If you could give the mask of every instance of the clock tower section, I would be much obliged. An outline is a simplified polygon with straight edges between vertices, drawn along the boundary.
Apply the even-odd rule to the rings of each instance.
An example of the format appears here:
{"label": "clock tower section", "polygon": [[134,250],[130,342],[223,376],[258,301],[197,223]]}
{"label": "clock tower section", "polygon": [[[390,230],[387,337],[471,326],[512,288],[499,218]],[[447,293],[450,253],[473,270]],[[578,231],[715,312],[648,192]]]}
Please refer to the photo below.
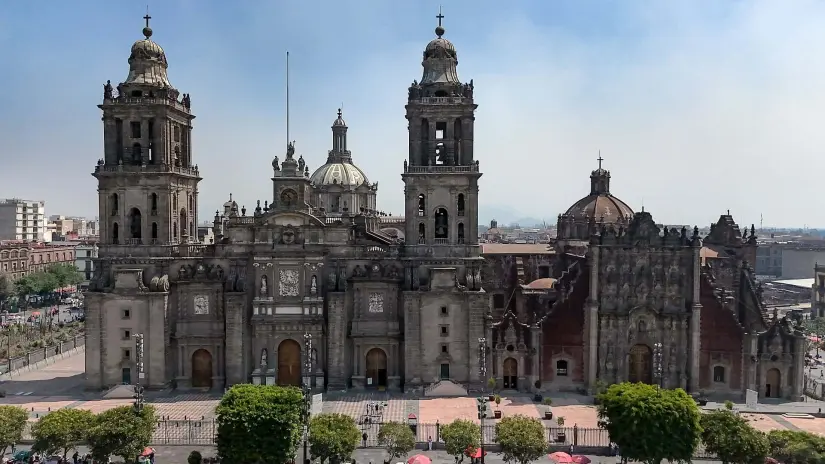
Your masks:
{"label": "clock tower section", "polygon": [[197,240],[198,184],[201,178],[192,156],[192,122],[191,101],[188,94],[182,94],[172,86],[167,75],[168,62],[164,50],[151,39],[153,33],[146,15],[142,38],[131,46],[128,78],[114,87],[109,80],[104,86],[103,102],[100,106],[104,128],[104,157],[98,161],[93,175],[98,181],[100,228],[100,245],[129,246],[173,245]]}
{"label": "clock tower section", "polygon": [[405,184],[405,234],[407,246],[423,255],[433,250],[437,255],[444,255],[439,248],[451,248],[443,251],[454,257],[473,257],[478,255],[478,179],[482,176],[473,149],[475,104],[473,97],[473,82],[461,83],[457,73],[457,53],[453,44],[444,38],[445,30],[441,23],[443,16],[438,14],[439,23],[435,30],[436,38],[428,43],[423,54],[423,75],[420,82],[414,81],[409,88],[408,102],[405,108],[409,134],[409,158],[404,164],[403,180]]}

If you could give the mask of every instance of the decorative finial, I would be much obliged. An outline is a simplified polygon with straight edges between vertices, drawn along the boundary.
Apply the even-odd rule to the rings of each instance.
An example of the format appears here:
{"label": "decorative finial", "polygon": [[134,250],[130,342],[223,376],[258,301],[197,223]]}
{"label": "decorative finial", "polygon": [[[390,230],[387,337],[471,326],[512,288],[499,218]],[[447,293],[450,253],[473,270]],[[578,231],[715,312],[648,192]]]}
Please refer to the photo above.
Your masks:
{"label": "decorative finial", "polygon": [[142,18],[145,20],[145,27],[144,27],[142,32],[146,39],[149,39],[152,35],[153,31],[150,27],[150,19],[153,19],[152,18],[149,14],[148,5],[147,7],[147,11],[146,15]]}
{"label": "decorative finial", "polygon": [[233,201],[233,195],[231,192],[230,195],[229,200],[232,201]]}
{"label": "decorative finial", "polygon": [[602,168],[602,164],[603,158],[601,157],[600,150],[599,151],[599,157],[597,158],[598,164],[598,168],[601,172]]}
{"label": "decorative finial", "polygon": [[442,9],[440,5],[439,7],[439,13],[436,17],[438,20],[438,25],[435,30],[436,35],[440,38],[444,35],[445,31],[444,27],[442,25],[442,20],[444,19],[444,15],[442,13]]}
{"label": "decorative finial", "polygon": [[337,114],[337,115],[339,119],[342,118],[342,110],[343,109],[339,108]]}

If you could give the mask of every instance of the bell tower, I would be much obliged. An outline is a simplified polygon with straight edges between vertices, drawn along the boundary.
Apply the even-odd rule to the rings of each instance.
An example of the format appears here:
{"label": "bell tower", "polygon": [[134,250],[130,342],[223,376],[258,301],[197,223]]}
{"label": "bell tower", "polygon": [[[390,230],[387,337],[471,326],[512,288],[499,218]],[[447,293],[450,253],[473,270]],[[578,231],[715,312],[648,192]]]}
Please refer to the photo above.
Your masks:
{"label": "bell tower", "polygon": [[428,43],[423,54],[423,74],[420,82],[414,81],[409,88],[408,102],[405,108],[409,134],[409,158],[404,164],[406,239],[407,246],[438,247],[451,247],[465,252],[452,252],[451,256],[475,256],[478,252],[478,179],[482,176],[473,150],[475,102],[473,98],[474,82],[462,83],[457,74],[457,53],[453,44],[444,38],[443,15],[439,13],[435,33],[437,37]]}
{"label": "bell tower", "polygon": [[104,157],[97,162],[93,175],[98,181],[101,245],[126,245],[130,246],[178,244],[197,240],[198,183],[201,179],[197,165],[192,164],[192,122],[191,101],[188,94],[182,94],[170,84],[167,74],[167,58],[162,48],[151,39],[153,32],[149,25],[151,17],[147,14],[142,32],[145,37],[132,44],[129,60],[129,72],[126,80],[113,87],[110,80],[104,86],[103,103],[97,106],[101,109],[104,129]]}

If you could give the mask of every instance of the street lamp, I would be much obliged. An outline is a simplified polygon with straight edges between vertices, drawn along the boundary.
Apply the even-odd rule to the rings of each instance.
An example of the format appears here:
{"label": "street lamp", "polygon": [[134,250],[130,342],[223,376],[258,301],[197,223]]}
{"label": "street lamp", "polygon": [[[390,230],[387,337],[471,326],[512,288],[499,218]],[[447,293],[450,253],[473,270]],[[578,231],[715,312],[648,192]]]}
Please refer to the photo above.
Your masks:
{"label": "street lamp", "polygon": [[663,388],[663,380],[664,382],[662,360],[663,356],[662,351],[663,348],[662,343],[658,342],[654,344],[653,363],[653,367],[654,371],[653,374],[659,388]]}
{"label": "street lamp", "polygon": [[137,381],[134,387],[134,403],[133,405],[135,413],[140,414],[144,405],[144,390],[142,385],[142,381],[144,378],[144,335],[141,333],[134,335],[135,341],[135,368],[137,375]]}
{"label": "street lamp", "polygon": [[484,445],[484,421],[486,414],[488,399],[485,393],[485,388],[487,371],[486,360],[486,338],[480,337],[478,339],[479,373],[482,384],[482,396],[477,399],[478,405],[478,415],[480,422],[480,429],[481,433],[480,440],[480,453],[481,463],[484,464],[485,460]]}
{"label": "street lamp", "polygon": [[304,464],[308,464],[310,461],[308,458],[308,431],[311,409],[311,385],[310,387],[312,368],[312,335],[308,332],[304,334],[304,375],[303,384],[304,406],[303,417],[304,421],[303,430],[303,456]]}

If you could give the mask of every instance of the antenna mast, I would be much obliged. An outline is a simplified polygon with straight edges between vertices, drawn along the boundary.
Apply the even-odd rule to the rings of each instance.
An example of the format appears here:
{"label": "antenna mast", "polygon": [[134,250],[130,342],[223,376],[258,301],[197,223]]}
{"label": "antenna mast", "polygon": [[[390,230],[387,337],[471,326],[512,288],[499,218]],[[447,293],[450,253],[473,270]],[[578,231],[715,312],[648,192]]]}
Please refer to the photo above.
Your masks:
{"label": "antenna mast", "polygon": [[286,53],[286,130],[287,146],[290,142],[290,116],[289,81],[289,50]]}

